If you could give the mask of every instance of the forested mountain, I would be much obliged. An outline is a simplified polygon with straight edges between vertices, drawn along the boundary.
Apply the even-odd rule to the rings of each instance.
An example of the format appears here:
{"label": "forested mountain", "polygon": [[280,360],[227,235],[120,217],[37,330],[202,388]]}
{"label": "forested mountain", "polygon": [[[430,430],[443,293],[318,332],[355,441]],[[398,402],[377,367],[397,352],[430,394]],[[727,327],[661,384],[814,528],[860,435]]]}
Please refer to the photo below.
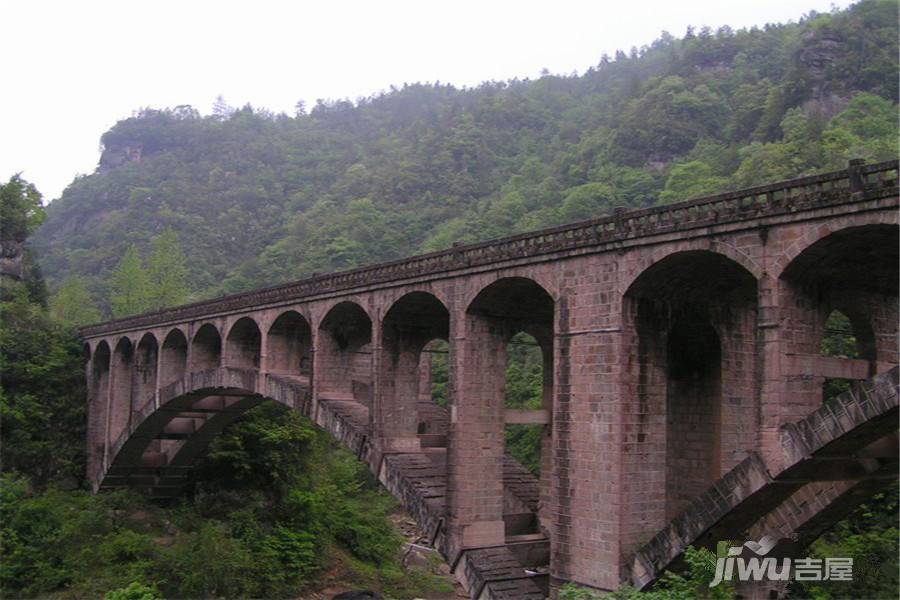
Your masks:
{"label": "forested mountain", "polygon": [[102,136],[103,155],[95,173],[76,179],[47,210],[48,217],[33,239],[45,274],[55,290],[67,275],[81,275],[105,314],[109,312],[109,277],[132,242],[146,258],[154,238],[169,228],[177,233],[186,256],[192,297],[200,298],[378,261],[603,214],[614,206],[639,207],[845,166],[850,157],[878,160],[897,157],[897,1],[865,0],[843,11],[807,16],[801,22],[742,30],[689,30],[681,40],[665,33],[649,46],[603,58],[584,74],[487,83],[465,90],[442,84],[411,84],[359,101],[321,101],[308,112],[300,105],[295,116],[275,115],[248,106],[237,110],[222,106],[205,118],[191,107],[144,111],[118,123]]}

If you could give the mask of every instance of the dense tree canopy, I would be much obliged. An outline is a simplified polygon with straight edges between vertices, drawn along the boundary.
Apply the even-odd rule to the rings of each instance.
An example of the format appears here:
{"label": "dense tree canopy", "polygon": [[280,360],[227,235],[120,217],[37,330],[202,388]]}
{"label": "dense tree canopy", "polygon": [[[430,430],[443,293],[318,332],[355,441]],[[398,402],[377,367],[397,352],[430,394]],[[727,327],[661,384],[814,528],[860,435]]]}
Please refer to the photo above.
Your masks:
{"label": "dense tree canopy", "polygon": [[48,220],[35,236],[44,269],[55,289],[68,275],[79,275],[106,315],[111,314],[110,275],[132,243],[146,261],[154,239],[169,230],[178,236],[187,257],[185,282],[193,297],[200,298],[431,250],[603,214],[618,206],[635,208],[845,166],[848,158],[887,159],[897,155],[897,3],[892,0],[864,0],[845,10],[807,16],[798,23],[751,28],[690,31],[682,40],[665,33],[648,46],[602,60],[582,75],[487,83],[464,90],[441,84],[410,84],[354,103],[321,101],[291,117],[245,107],[235,110],[223,104],[208,118],[189,107],[144,111],[115,125],[101,137],[104,150],[98,172],[76,179],[48,209]]}

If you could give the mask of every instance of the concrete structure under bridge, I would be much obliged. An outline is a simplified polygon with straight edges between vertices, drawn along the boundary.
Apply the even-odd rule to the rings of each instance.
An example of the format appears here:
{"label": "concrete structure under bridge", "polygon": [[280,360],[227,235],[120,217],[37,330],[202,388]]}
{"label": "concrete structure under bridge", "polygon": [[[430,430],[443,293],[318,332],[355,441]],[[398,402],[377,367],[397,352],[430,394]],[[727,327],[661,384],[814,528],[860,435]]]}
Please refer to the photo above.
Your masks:
{"label": "concrete structure under bridge", "polygon": [[[133,485],[158,498],[181,494],[190,480],[191,466],[213,437],[243,412],[267,398],[293,407],[333,434],[370,466],[443,553],[474,598],[539,598],[566,581],[608,591],[627,581],[643,588],[679,561],[687,544],[714,546],[717,540],[796,535],[795,552],[897,475],[898,165],[895,161],[870,166],[854,161],[846,170],[543,230],[91,326],[84,329],[89,384],[89,473],[96,490]],[[532,335],[541,348],[544,367],[544,407],[522,412],[503,406],[507,344],[518,331]],[[517,422],[541,426],[541,477],[534,476],[504,453],[504,428]],[[430,402],[423,349],[436,338],[449,342],[449,408]],[[837,309],[851,323],[857,357],[827,356],[821,349],[826,320]],[[857,381],[852,390],[823,405],[823,383],[836,379]]]}

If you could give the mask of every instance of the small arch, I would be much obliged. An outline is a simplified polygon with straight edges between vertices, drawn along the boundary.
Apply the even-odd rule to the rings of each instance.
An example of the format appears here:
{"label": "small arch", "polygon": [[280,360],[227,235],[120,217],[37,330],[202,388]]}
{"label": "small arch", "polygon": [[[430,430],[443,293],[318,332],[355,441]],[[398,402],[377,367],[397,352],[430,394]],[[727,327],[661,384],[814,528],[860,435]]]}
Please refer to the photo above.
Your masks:
{"label": "small arch", "polygon": [[354,345],[363,345],[371,342],[371,330],[372,322],[367,312],[357,303],[350,301],[342,301],[331,308],[319,325],[320,330],[328,333],[341,348],[348,348]]}
{"label": "small arch", "polygon": [[148,332],[141,339],[138,344],[135,360],[135,374],[133,399],[134,409],[139,410],[148,402],[153,402],[157,383],[157,372],[159,356],[158,342],[153,334]]}
{"label": "small arch", "polygon": [[191,363],[190,367],[192,372],[197,372],[217,368],[221,365],[222,341],[218,329],[210,323],[206,323],[200,327],[194,335],[191,344]]}
{"label": "small arch", "polygon": [[[420,355],[420,361],[419,370],[420,374],[419,385],[420,413],[422,402],[426,401],[442,408],[447,408],[450,402],[449,393],[449,357],[450,347],[447,340],[436,338],[425,345]],[[433,432],[426,424],[423,433]]]}
{"label": "small arch", "polygon": [[97,345],[94,351],[91,364],[91,378],[89,392],[90,407],[88,425],[88,448],[89,474],[95,473],[104,453],[108,415],[108,408],[109,384],[111,364],[111,351],[109,345],[105,340],[101,340]]}
{"label": "small arch", "polygon": [[871,349],[867,348],[868,344],[856,334],[856,328],[850,318],[840,310],[835,309],[831,311],[825,320],[820,344],[819,353],[824,356],[856,359],[870,353]]}
{"label": "small arch", "polygon": [[93,357],[92,372],[95,376],[104,373],[108,375],[110,367],[110,361],[111,353],[109,345],[106,340],[101,340],[97,346]]}
{"label": "small arch", "polygon": [[[446,306],[435,296],[429,292],[417,291],[406,294],[393,303],[382,321],[382,352],[380,386],[378,392],[379,404],[376,410],[375,420],[386,450],[413,450],[423,439],[416,436],[442,434],[436,431],[444,420],[440,407],[431,407],[430,400],[426,399],[420,411],[420,401],[423,386],[430,389],[430,365],[424,366],[421,359],[424,347],[434,340],[448,340],[450,316]],[[427,445],[441,445],[432,439],[428,438]],[[423,381],[423,377],[427,372],[429,381]]]}
{"label": "small arch", "polygon": [[132,401],[134,362],[134,345],[128,337],[122,337],[117,343],[112,358],[110,404],[107,427],[107,440],[109,445],[113,444],[121,433],[127,428],[130,420]]}
{"label": "small arch", "polygon": [[[503,519],[506,535],[536,533],[541,523],[545,526],[550,515],[541,510],[537,498],[547,499],[550,488],[550,473],[539,466],[551,457],[552,435],[549,418],[552,413],[555,302],[551,294],[534,280],[522,277],[508,277],[496,280],[479,291],[465,311],[465,339],[461,368],[466,377],[456,405],[457,418],[474,424],[464,435],[465,440],[485,440],[485,443],[463,443],[466,447],[457,449],[461,460],[471,464],[481,478],[492,482],[484,491],[483,511],[489,519]],[[540,347],[541,377],[540,406],[507,406],[509,358],[512,350],[514,363],[519,343],[528,343],[532,338]],[[529,462],[533,469],[541,473],[537,481],[519,464],[508,455],[512,452]],[[523,498],[521,493],[524,488],[531,489]],[[535,410],[544,412],[523,413]]]}
{"label": "small arch", "polygon": [[501,319],[508,322],[520,321],[528,326],[535,323],[552,327],[555,302],[551,294],[534,280],[522,277],[510,277],[499,279],[481,289],[468,306],[466,312],[471,315],[478,315]]}
{"label": "small arch", "polygon": [[311,372],[311,329],[307,320],[299,312],[291,310],[281,314],[273,323],[267,334],[267,371],[280,374],[309,376]]}
{"label": "small arch", "polygon": [[261,348],[261,331],[255,320],[249,317],[242,317],[233,324],[226,338],[225,361],[226,366],[248,369],[256,369],[260,368]]}
{"label": "small arch", "polygon": [[325,398],[329,396],[351,397],[367,405],[371,405],[372,379],[372,359],[371,355],[372,321],[366,311],[357,303],[350,301],[342,301],[331,308],[319,324],[319,334],[317,344],[316,365],[319,391],[318,396]]}
{"label": "small arch", "polygon": [[[868,368],[846,361],[839,370],[859,380],[875,375],[878,370],[898,361],[897,341],[898,295],[900,280],[897,265],[900,260],[900,228],[895,224],[869,224],[832,230],[823,225],[809,231],[781,273],[779,281],[780,304],[783,308],[782,318],[790,327],[790,335],[782,341],[785,352],[800,355],[819,355],[834,358],[854,358],[868,362]],[[818,408],[823,401],[848,388],[850,379],[831,379],[840,361],[817,361],[821,370],[789,376],[793,411],[782,416],[786,420],[797,420]],[[838,348],[840,338],[828,329],[843,329],[852,331],[853,340],[845,339],[846,347]]]}
{"label": "small arch", "polygon": [[[876,345],[873,331],[864,316],[852,310],[843,311],[836,309],[830,312],[823,323],[821,339],[819,346],[819,355],[841,359],[860,359],[869,362],[869,367],[865,374],[866,378],[876,375]],[[822,383],[822,403],[826,402],[851,389],[854,379],[825,377]],[[847,313],[854,315],[851,318]]]}
{"label": "small arch", "polygon": [[[552,387],[545,384],[545,373],[552,369],[552,355],[545,351],[544,346],[533,336],[521,330],[512,336],[507,345],[504,396],[504,405],[506,410],[539,410],[549,407],[552,403]],[[543,459],[548,459],[548,453],[542,447],[547,432],[546,425],[537,424],[514,423],[505,425],[505,443],[509,454],[534,475],[540,476]]]}
{"label": "small arch", "polygon": [[173,328],[166,336],[163,343],[161,355],[160,383],[160,387],[166,386],[178,381],[182,380],[185,374],[187,365],[187,355],[188,343],[185,335],[180,328]]}

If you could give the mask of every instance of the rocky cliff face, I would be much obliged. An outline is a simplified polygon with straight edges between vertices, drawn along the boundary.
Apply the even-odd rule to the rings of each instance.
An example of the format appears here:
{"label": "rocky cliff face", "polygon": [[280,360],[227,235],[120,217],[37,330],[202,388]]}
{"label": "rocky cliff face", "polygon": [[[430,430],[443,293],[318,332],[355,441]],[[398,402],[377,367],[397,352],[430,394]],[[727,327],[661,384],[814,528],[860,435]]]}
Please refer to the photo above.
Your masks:
{"label": "rocky cliff face", "polygon": [[830,32],[824,32],[808,31],[803,36],[804,44],[800,52],[799,58],[808,78],[815,81],[824,80],[830,67],[836,62],[842,50],[842,41],[837,34]]}
{"label": "rocky cliff face", "polygon": [[133,144],[135,145],[115,146],[105,149],[101,156],[98,168],[98,172],[104,172],[123,165],[130,162],[140,162],[142,154],[143,148],[142,144]]}

